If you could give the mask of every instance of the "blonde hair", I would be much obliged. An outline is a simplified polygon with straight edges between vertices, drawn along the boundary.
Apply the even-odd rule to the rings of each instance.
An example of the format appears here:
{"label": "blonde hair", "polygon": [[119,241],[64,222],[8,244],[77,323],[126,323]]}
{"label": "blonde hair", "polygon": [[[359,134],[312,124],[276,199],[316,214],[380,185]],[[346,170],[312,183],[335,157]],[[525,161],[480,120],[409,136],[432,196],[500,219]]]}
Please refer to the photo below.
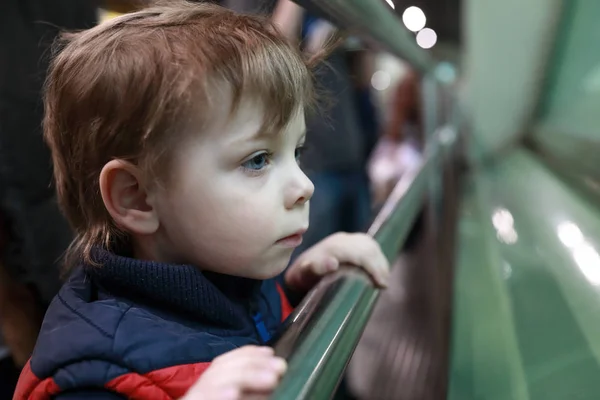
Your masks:
{"label": "blonde hair", "polygon": [[129,161],[150,175],[168,169],[169,156],[174,145],[182,140],[192,123],[198,128],[211,119],[211,91],[224,83],[233,91],[232,113],[243,96],[250,95],[262,102],[266,111],[264,129],[275,132],[280,131],[300,108],[314,104],[314,86],[309,67],[297,49],[291,46],[267,18],[239,14],[215,5],[190,3],[185,1],[172,1],[165,4],[118,17],[88,30],[66,36],[60,41],[46,81],[44,136],[52,152],[56,188],[60,205],[77,236],[66,253],[65,262],[68,268],[80,260],[93,264],[90,253],[94,246],[109,247],[126,239],[127,235],[114,224],[102,201],[99,185],[99,176],[104,164],[115,158]]}

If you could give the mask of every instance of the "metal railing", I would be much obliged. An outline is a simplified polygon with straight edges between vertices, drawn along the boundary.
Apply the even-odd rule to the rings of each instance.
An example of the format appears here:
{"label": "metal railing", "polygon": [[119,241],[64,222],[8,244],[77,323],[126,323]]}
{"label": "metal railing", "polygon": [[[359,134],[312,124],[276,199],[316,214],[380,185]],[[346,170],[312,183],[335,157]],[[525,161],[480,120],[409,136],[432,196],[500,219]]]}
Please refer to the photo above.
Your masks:
{"label": "metal railing", "polygon": [[[275,399],[328,399],[335,390],[366,324],[379,293],[365,273],[354,268],[344,268],[339,272],[325,278],[310,292],[289,319],[290,324],[274,346],[276,353],[288,360],[289,368],[279,387],[271,397]],[[428,155],[418,167],[404,175],[397,185],[368,232],[378,241],[390,262],[395,259],[423,205],[424,198],[427,194],[431,175],[453,149],[457,139],[456,131],[450,126],[439,129],[428,144]]]}
{"label": "metal railing", "polygon": [[[337,273],[325,278],[308,294],[289,319],[283,333],[275,342],[275,352],[288,360],[288,371],[271,399],[327,399],[332,396],[339,382],[366,325],[379,293],[366,274],[356,268],[344,267]],[[378,242],[390,263],[395,260],[424,204],[425,197],[431,194],[432,180],[440,177],[448,156],[453,150],[457,141],[457,131],[451,124],[443,127],[430,126],[427,138],[425,157],[419,166],[404,174],[373,223],[369,232]],[[329,19],[339,26],[377,46],[385,49],[411,64],[413,68],[429,78],[433,85],[438,84],[435,74],[436,64],[426,51],[418,47],[410,32],[404,28],[400,20],[384,2],[379,0],[294,0],[312,13]]]}
{"label": "metal railing", "polygon": [[417,45],[412,33],[405,28],[398,17],[383,0],[293,0],[298,4],[302,6],[311,12],[329,19],[339,27],[347,30],[376,46],[381,47],[406,61],[416,70],[424,74],[430,73],[434,71],[436,64],[428,52],[422,49]]}

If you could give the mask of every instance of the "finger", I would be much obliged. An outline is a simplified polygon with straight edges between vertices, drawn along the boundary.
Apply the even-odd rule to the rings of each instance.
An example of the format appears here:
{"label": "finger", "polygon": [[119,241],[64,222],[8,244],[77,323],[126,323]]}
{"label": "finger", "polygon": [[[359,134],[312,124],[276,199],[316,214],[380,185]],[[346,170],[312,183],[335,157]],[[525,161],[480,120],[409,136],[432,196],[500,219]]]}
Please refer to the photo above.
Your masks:
{"label": "finger", "polygon": [[286,274],[286,282],[291,286],[302,290],[311,288],[319,281],[322,276],[333,272],[339,269],[339,262],[335,257],[318,252],[312,252],[305,255],[301,261],[292,265]]}
{"label": "finger", "polygon": [[214,399],[223,400],[239,400],[241,397],[241,390],[235,386],[209,387],[205,387],[197,383],[179,400],[198,400],[203,399],[210,400]]}
{"label": "finger", "polygon": [[386,283],[385,279],[381,276],[375,261],[371,258],[364,256],[366,257],[361,257],[361,261],[359,262],[358,266],[365,271],[374,282],[376,286],[385,287]]}
{"label": "finger", "polygon": [[[332,246],[328,249],[327,253],[331,256],[336,259],[339,264],[351,264],[357,266],[362,266],[365,261],[364,255],[366,250],[364,242],[365,242],[363,235],[351,234],[341,232],[330,236],[331,240],[346,242],[344,246]],[[350,247],[353,251],[347,251]]]}
{"label": "finger", "polygon": [[272,358],[268,364],[257,365],[253,363],[246,364],[246,367],[230,371],[229,375],[232,380],[232,383],[243,391],[269,391],[274,389],[285,372],[288,366],[282,358]]}
{"label": "finger", "polygon": [[287,364],[282,358],[276,357],[266,348],[255,346],[247,346],[227,353],[214,361],[208,369],[187,393],[185,399],[194,399],[197,394],[201,394],[201,398],[222,400],[227,399],[239,399],[242,393],[247,390],[256,391],[271,391],[275,386],[287,369]]}
{"label": "finger", "polygon": [[256,357],[245,355],[243,357],[239,357],[228,361],[228,363],[221,366],[223,369],[236,370],[242,370],[240,371],[248,370],[257,371],[264,370],[273,371],[279,374],[284,373],[287,367],[286,361],[283,358],[272,356],[266,358],[262,357]]}
{"label": "finger", "polygon": [[369,270],[377,284],[382,287],[386,287],[389,280],[389,276],[390,272],[389,268],[389,264],[379,245],[373,241],[370,246],[369,250],[365,251],[366,258],[368,258],[367,264]]}
{"label": "finger", "polygon": [[389,279],[389,265],[378,244],[373,240],[365,240],[365,235],[361,234],[348,235],[347,240],[355,251],[348,253],[341,251],[336,252],[340,262],[347,263],[360,267],[368,273],[376,285],[382,287],[386,287]]}
{"label": "finger", "polygon": [[305,276],[310,265],[310,261],[305,258],[306,257],[303,257],[295,262],[289,267],[285,273],[285,281],[287,285],[296,289],[300,290],[304,290],[303,280],[303,276]]}
{"label": "finger", "polygon": [[327,256],[325,260],[324,265],[324,269],[326,273],[331,273],[337,271],[339,268],[340,264],[338,259],[334,257],[330,256]]}
{"label": "finger", "polygon": [[310,259],[308,259],[304,254],[296,260],[287,270],[286,274],[286,278],[294,280],[298,280],[310,267],[311,263]]}
{"label": "finger", "polygon": [[389,284],[390,277],[390,273],[389,264],[385,256],[381,255],[379,258],[378,265],[376,269],[377,271],[377,275],[376,282],[379,286],[383,288],[387,288]]}
{"label": "finger", "polygon": [[262,370],[273,371],[277,373],[283,373],[286,368],[286,363],[284,359],[272,356],[267,358],[263,357],[256,357],[245,355],[244,356],[228,360],[228,362],[220,365],[221,369],[230,371],[245,370],[252,370],[257,371]]}
{"label": "finger", "polygon": [[304,254],[298,258],[290,267],[289,269],[302,270],[308,268],[311,262]]}
{"label": "finger", "polygon": [[243,356],[266,357],[271,357],[274,353],[274,349],[268,346],[247,345],[224,354],[224,358],[238,357]]}
{"label": "finger", "polygon": [[[219,393],[217,398],[225,400],[236,400],[240,399],[241,395],[241,391],[239,388],[235,387],[226,387]],[[199,393],[200,396],[203,393]]]}
{"label": "finger", "polygon": [[270,390],[285,372],[287,368],[286,361],[278,357],[272,357],[267,359],[243,357],[233,360],[228,363],[220,364],[211,377],[211,386],[223,390],[229,387],[233,387],[237,388],[241,391],[247,390]]}
{"label": "finger", "polygon": [[311,272],[315,275],[319,276],[319,277],[333,272],[339,269],[339,262],[337,258],[333,256],[329,255],[322,255],[310,264],[309,268]]}
{"label": "finger", "polygon": [[389,281],[390,277],[390,266],[389,262],[387,258],[384,254],[379,244],[375,242],[375,251],[376,255],[374,257],[378,260],[377,264],[378,266],[377,270],[379,271],[381,281],[384,282],[386,287]]}
{"label": "finger", "polygon": [[384,288],[388,286],[389,276],[389,263],[381,251],[378,246],[364,252],[361,266],[371,275],[377,286]]}
{"label": "finger", "polygon": [[241,357],[254,358],[267,358],[272,357],[274,353],[274,349],[267,346],[263,346],[247,345],[228,352],[216,358],[212,363],[227,363],[233,360],[237,360]]}

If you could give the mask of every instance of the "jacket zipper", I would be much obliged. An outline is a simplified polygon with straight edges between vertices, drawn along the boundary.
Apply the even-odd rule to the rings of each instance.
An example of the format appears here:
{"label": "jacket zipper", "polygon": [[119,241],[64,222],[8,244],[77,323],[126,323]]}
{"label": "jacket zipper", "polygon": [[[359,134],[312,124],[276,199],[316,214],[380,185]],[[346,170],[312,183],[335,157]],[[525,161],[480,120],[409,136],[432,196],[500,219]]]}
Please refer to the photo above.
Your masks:
{"label": "jacket zipper", "polygon": [[260,341],[262,345],[266,343],[272,338],[267,328],[262,315],[258,309],[257,304],[252,303],[249,308],[249,312],[256,332]]}

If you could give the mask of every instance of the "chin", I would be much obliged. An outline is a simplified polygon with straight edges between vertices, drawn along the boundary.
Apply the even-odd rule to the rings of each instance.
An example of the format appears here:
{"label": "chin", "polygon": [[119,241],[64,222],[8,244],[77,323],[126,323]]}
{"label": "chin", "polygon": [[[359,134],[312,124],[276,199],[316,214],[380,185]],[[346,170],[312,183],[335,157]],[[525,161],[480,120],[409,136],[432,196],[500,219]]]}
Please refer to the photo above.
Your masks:
{"label": "chin", "polygon": [[267,280],[275,277],[282,273],[286,268],[289,262],[289,258],[283,262],[273,263],[266,263],[256,269],[252,275],[253,279],[263,280]]}

